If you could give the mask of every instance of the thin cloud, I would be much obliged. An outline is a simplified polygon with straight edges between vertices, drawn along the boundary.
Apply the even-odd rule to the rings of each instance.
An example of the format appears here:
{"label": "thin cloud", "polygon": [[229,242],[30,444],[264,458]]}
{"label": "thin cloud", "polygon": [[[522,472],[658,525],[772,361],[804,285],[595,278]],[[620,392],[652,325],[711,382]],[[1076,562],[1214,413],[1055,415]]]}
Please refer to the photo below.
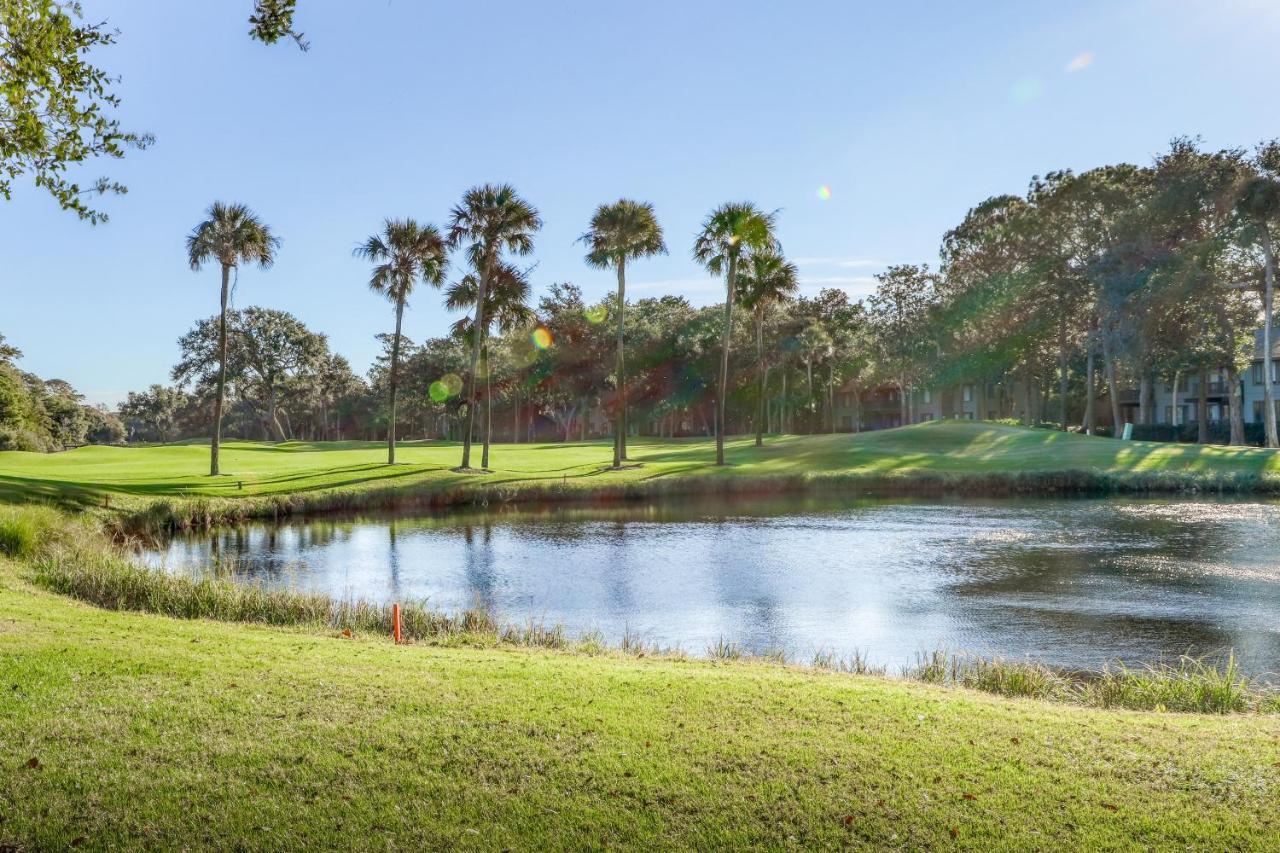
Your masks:
{"label": "thin cloud", "polygon": [[861,299],[873,293],[877,284],[876,278],[870,276],[822,276],[818,277],[801,277],[800,286],[802,291],[813,294],[822,289],[833,288],[845,291],[853,299]]}
{"label": "thin cloud", "polygon": [[878,259],[854,257],[806,257],[794,259],[794,263],[798,266],[829,267],[836,267],[850,269],[883,268],[889,266],[888,262]]}
{"label": "thin cloud", "polygon": [[800,279],[801,284],[834,285],[876,285],[876,279],[871,276],[805,276]]}
{"label": "thin cloud", "polygon": [[1070,73],[1078,72],[1087,68],[1093,64],[1095,56],[1090,52],[1083,52],[1070,60],[1065,67],[1065,72]]}
{"label": "thin cloud", "polygon": [[639,291],[648,294],[689,296],[693,294],[704,294],[710,292],[723,293],[725,286],[723,278],[708,276],[698,278],[689,278],[669,279],[639,282],[634,283],[628,282],[628,291]]}

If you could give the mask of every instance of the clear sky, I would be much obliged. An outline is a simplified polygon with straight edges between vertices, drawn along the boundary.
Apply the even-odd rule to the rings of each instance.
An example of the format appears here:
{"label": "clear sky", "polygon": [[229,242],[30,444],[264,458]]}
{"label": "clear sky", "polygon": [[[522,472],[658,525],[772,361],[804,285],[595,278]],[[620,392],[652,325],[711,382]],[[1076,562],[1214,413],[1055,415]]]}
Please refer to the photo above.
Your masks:
{"label": "clear sky", "polygon": [[[538,292],[554,281],[575,281],[594,299],[613,287],[612,274],[586,268],[577,239],[597,203],[627,196],[654,202],[672,254],[631,267],[629,291],[638,297],[672,292],[708,304],[723,291],[688,258],[695,230],[707,211],[723,201],[748,199],[779,213],[783,248],[800,266],[806,292],[837,285],[860,298],[886,262],[935,262],[940,236],[974,204],[993,194],[1023,192],[1032,174],[1123,161],[1146,163],[1176,135],[1201,135],[1208,146],[1249,146],[1280,133],[1274,83],[1280,78],[1280,2],[1273,0],[1057,0],[866,2],[476,2],[301,0],[297,20],[313,47],[262,46],[246,37],[250,0],[84,0],[87,14],[120,28],[120,44],[100,54],[100,63],[117,75],[127,127],[156,134],[154,148],[86,169],[87,178],[106,173],[129,184],[129,195],[105,200],[111,222],[90,228],[26,183],[0,209],[0,331],[25,351],[24,369],[70,381],[96,402],[116,402],[128,390],[167,380],[179,335],[217,308],[218,271],[190,272],[182,240],[214,198],[251,204],[284,240],[271,271],[242,270],[235,301],[293,311],[364,372],[376,351],[375,335],[392,327],[391,307],[366,290],[367,269],[350,250],[389,216],[441,223],[467,186],[510,181],[544,214],[533,277]],[[423,291],[406,314],[405,333],[416,340],[442,333],[449,321],[436,291]]]}

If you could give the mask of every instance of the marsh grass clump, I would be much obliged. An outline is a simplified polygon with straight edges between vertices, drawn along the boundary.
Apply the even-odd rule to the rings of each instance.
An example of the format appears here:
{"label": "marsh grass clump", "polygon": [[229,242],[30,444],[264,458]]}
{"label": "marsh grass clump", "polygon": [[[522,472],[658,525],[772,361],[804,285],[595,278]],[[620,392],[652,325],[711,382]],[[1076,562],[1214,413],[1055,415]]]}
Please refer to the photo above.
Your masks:
{"label": "marsh grass clump", "polygon": [[706,647],[706,656],[712,660],[732,661],[741,660],[748,655],[741,645],[726,640],[722,636]]}
{"label": "marsh grass clump", "polygon": [[33,557],[41,547],[61,530],[64,525],[63,517],[53,507],[37,506],[0,507],[0,554],[20,559]]}
{"label": "marsh grass clump", "polygon": [[918,654],[916,664],[905,669],[904,674],[907,678],[933,684],[955,685],[1003,696],[1061,700],[1070,697],[1071,687],[1069,680],[1044,665],[1029,661],[1009,661],[998,657],[989,659],[971,655],[950,653],[944,650],[936,650],[931,652]]}
{"label": "marsh grass clump", "polygon": [[1060,671],[1032,661],[1013,661],[937,651],[918,654],[916,663],[902,670],[905,678],[928,683],[964,687],[1003,696],[1041,699],[1097,707],[1152,711],[1218,714],[1241,713],[1280,713],[1280,689],[1259,680],[1246,677],[1231,653],[1218,664],[1184,655],[1175,664],[1161,663],[1132,667],[1116,661],[1098,670]]}
{"label": "marsh grass clump", "polygon": [[500,638],[503,643],[527,647],[555,649],[566,649],[570,644],[562,625],[557,623],[549,627],[541,621],[529,619],[522,625],[508,625],[501,632]]}
{"label": "marsh grass clump", "polygon": [[873,665],[864,651],[857,649],[847,655],[840,655],[829,649],[819,649],[814,654],[810,662],[811,668],[847,674],[879,676],[886,676],[887,668],[883,666]]}
{"label": "marsh grass clump", "polygon": [[1246,677],[1241,671],[1233,654],[1229,654],[1220,664],[1215,665],[1203,659],[1183,656],[1174,664],[1160,663],[1131,668],[1121,663],[1111,664],[1082,684],[1082,693],[1087,704],[1107,708],[1119,707],[1132,709],[1225,714],[1257,710],[1273,713],[1280,708],[1280,695],[1274,689]]}

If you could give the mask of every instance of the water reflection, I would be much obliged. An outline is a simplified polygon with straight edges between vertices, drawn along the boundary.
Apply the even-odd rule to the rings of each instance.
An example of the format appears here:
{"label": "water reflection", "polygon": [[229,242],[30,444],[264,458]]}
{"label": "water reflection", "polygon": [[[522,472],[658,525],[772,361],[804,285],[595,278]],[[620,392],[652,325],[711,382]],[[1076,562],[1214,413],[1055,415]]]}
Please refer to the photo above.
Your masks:
{"label": "water reflection", "polygon": [[1252,672],[1280,671],[1280,507],[1268,503],[1213,501],[792,501],[670,503],[654,505],[503,511],[481,515],[323,519],[277,526],[254,525],[177,539],[145,559],[179,572],[200,573],[221,558],[236,576],[267,584],[382,600],[424,599],[447,611],[482,604],[515,622],[530,618],[563,623],[571,633],[597,629],[616,642],[625,632],[698,653],[721,637],[758,651],[781,650],[804,659],[820,648],[847,654],[857,649],[888,665],[907,663],[921,650],[942,647],[1015,657],[1030,656],[1059,666],[1095,666],[1116,657],[1139,662],[1234,647]]}

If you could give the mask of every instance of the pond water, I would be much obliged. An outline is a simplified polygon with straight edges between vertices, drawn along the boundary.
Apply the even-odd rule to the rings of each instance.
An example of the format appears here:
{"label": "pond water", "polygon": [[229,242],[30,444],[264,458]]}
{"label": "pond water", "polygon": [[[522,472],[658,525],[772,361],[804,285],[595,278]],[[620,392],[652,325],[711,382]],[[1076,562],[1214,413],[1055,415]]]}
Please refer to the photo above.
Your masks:
{"label": "pond water", "polygon": [[507,621],[561,623],[572,635],[595,629],[615,643],[625,633],[698,655],[719,640],[808,661],[817,650],[861,654],[890,667],[911,663],[919,652],[940,648],[1075,667],[1096,667],[1116,658],[1136,663],[1234,650],[1249,673],[1280,672],[1280,505],[1256,502],[1161,500],[1074,500],[966,501],[861,500],[830,502],[791,499],[771,502],[692,502],[421,517],[328,518],[280,525],[255,525],[178,538],[143,559],[172,571],[199,574],[218,561],[237,579],[380,601],[423,600],[443,611],[484,604]]}

